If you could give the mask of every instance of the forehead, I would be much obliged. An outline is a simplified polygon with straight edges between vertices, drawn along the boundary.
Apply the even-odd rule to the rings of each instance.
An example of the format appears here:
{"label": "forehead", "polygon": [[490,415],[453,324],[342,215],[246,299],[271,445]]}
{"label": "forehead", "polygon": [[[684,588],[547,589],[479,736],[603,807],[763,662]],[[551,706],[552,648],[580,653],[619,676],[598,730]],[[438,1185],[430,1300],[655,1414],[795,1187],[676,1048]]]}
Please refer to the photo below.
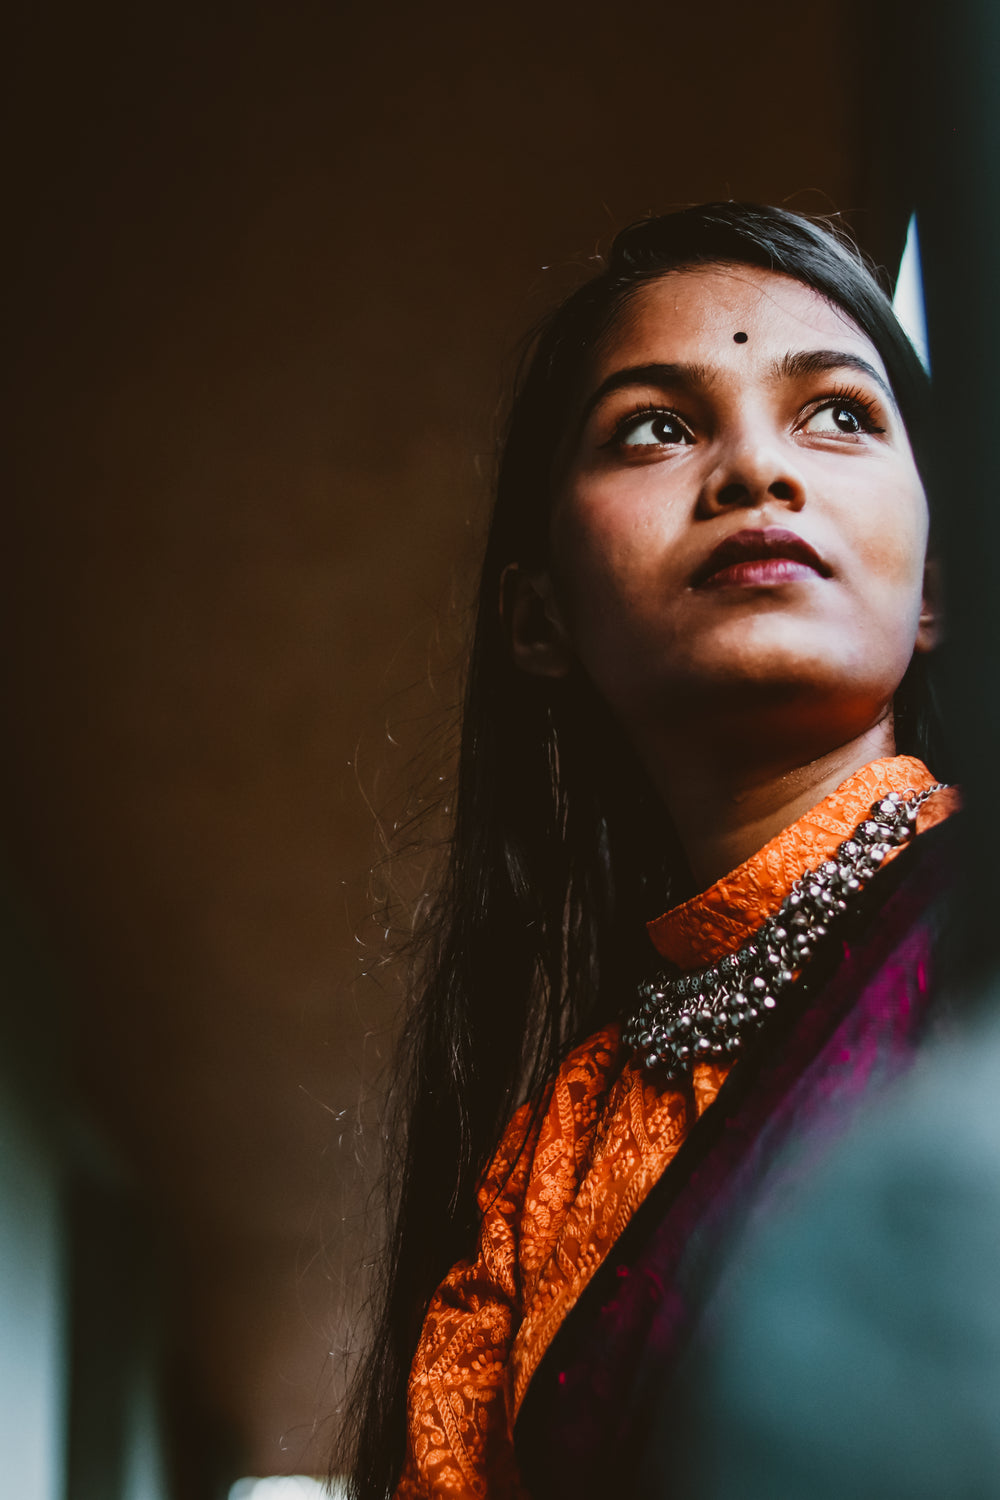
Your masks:
{"label": "forehead", "polygon": [[[760,361],[770,362],[790,351],[837,348],[861,355],[884,375],[882,360],[869,339],[842,309],[793,277],[751,266],[726,264],[670,272],[639,287],[627,301],[597,349],[592,373],[596,382],[623,365],[655,363],[708,363],[744,372]],[[745,332],[747,340],[736,343],[733,336]]]}

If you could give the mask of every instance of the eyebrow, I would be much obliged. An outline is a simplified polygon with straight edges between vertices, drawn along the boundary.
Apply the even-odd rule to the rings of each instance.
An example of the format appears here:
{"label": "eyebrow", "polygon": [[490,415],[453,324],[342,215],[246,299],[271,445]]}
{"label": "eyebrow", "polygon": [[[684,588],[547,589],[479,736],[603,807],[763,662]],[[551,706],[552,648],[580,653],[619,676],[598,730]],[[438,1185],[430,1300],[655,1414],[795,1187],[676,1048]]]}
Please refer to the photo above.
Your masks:
{"label": "eyebrow", "polygon": [[710,368],[702,364],[666,363],[656,362],[626,367],[610,373],[586,401],[582,409],[579,425],[582,429],[595,407],[608,395],[621,388],[635,385],[705,387],[712,383],[713,373]]}
{"label": "eyebrow", "polygon": [[872,380],[881,390],[894,409],[898,409],[894,395],[887,381],[871,363],[857,354],[842,350],[822,349],[789,353],[774,363],[773,372],[776,379],[793,379],[831,372],[840,369],[852,370]]}
{"label": "eyebrow", "polygon": [[[613,372],[601,383],[584,404],[579,423],[581,430],[598,404],[616,390],[635,385],[670,387],[709,387],[717,377],[711,367],[701,364],[656,362],[626,367]],[[801,378],[845,369],[854,371],[873,380],[896,411],[897,404],[887,381],[871,363],[851,351],[822,349],[790,352],[773,363],[771,374],[776,381]]]}

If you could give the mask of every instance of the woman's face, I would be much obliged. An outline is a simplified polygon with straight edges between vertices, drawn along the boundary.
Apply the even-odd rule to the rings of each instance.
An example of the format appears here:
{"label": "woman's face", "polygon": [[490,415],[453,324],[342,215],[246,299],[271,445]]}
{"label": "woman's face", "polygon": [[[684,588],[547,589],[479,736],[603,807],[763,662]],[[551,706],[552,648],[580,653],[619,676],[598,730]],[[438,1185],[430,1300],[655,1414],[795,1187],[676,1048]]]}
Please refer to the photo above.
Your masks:
{"label": "woman's face", "polygon": [[598,350],[574,428],[565,442],[551,524],[550,617],[597,687],[635,738],[685,707],[779,698],[822,704],[857,734],[883,715],[917,645],[929,647],[932,624],[923,603],[928,510],[907,437],[877,350],[844,313],[790,277],[738,264],[668,273],[635,292]]}

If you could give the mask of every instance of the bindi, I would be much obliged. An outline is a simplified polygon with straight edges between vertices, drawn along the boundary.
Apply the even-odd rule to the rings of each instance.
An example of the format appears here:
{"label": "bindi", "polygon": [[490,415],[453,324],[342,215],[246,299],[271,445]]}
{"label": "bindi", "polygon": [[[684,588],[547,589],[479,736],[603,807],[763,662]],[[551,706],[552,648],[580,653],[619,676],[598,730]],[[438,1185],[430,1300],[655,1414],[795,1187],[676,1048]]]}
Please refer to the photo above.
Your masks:
{"label": "bindi", "polygon": [[741,344],[748,342],[748,334],[743,331],[738,331],[733,336],[734,342]]}

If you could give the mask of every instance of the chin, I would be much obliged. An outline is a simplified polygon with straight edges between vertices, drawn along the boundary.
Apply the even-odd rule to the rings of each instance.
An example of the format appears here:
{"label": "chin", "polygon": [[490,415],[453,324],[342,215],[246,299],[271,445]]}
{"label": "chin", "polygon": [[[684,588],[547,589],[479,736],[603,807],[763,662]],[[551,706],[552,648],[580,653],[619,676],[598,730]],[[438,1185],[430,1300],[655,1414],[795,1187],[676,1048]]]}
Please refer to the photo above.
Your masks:
{"label": "chin", "polygon": [[671,694],[672,705],[715,725],[715,731],[748,742],[759,739],[796,745],[802,758],[807,760],[866,732],[883,720],[890,707],[898,683],[895,676],[845,673],[840,664],[802,656],[748,665],[747,670],[722,670],[713,679],[703,676]]}
{"label": "chin", "polygon": [[672,653],[668,670],[682,692],[699,697],[731,692],[737,695],[831,697],[886,701],[891,698],[911,659],[913,648],[910,638],[901,638],[896,630],[858,632],[856,621],[779,618],[772,614],[727,623],[727,627],[688,644],[683,653]]}
{"label": "chin", "polygon": [[884,630],[871,629],[872,620],[818,618],[814,615],[767,612],[722,623],[715,629],[673,635],[671,640],[632,637],[597,665],[591,680],[623,723],[653,729],[668,717],[696,715],[732,733],[754,734],[757,719],[762,732],[772,734],[780,721],[790,733],[794,723],[804,727],[812,720],[828,736],[834,723],[844,725],[844,737],[864,731],[882,718],[912,658],[912,641],[900,633],[900,620]]}
{"label": "chin", "polygon": [[673,670],[661,685],[660,702],[669,702],[673,710],[697,711],[715,718],[738,720],[744,730],[751,725],[755,716],[764,719],[778,716],[828,723],[841,720],[855,734],[878,720],[892,699],[910,658],[899,667],[873,673],[871,660],[864,663],[810,649],[804,641],[795,650],[775,649],[765,652],[740,652],[720,661],[686,663],[686,670]]}

